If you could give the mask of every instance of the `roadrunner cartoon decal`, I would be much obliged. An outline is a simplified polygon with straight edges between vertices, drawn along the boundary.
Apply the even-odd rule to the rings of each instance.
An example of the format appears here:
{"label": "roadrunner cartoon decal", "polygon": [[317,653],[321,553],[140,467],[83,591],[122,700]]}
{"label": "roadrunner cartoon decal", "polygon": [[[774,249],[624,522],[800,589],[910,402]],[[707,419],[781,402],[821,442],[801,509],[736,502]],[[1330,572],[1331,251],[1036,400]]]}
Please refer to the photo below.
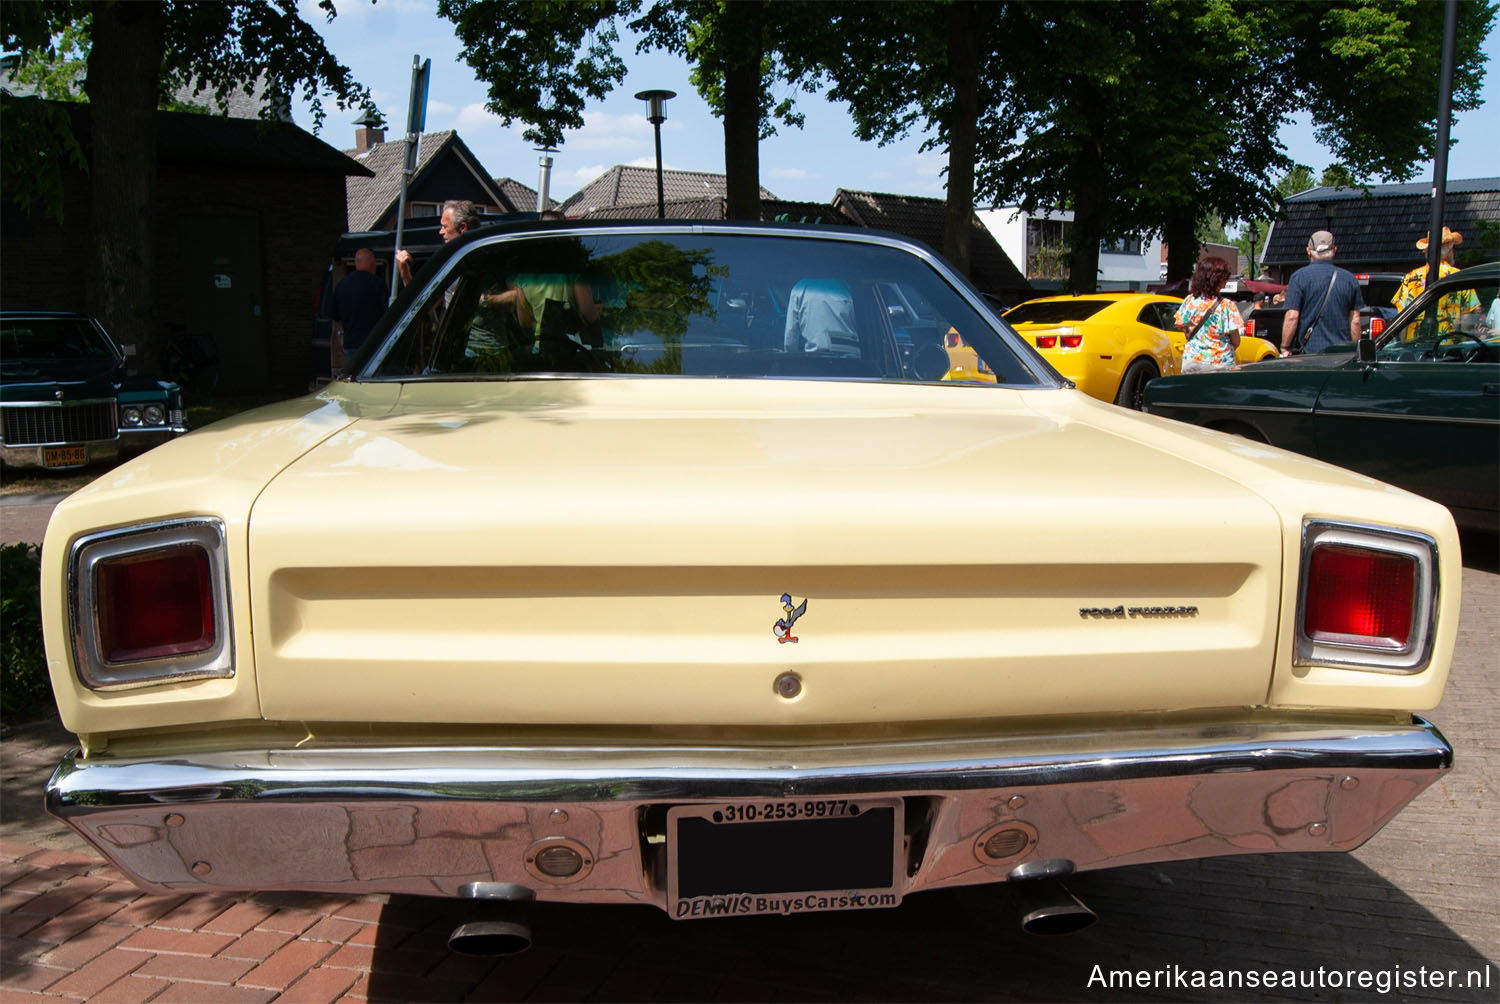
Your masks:
{"label": "roadrunner cartoon decal", "polygon": [[794,607],[789,594],[783,594],[781,600],[786,616],[776,621],[773,630],[779,643],[798,642],[798,638],[791,634],[792,625],[806,612],[808,604],[807,598]]}

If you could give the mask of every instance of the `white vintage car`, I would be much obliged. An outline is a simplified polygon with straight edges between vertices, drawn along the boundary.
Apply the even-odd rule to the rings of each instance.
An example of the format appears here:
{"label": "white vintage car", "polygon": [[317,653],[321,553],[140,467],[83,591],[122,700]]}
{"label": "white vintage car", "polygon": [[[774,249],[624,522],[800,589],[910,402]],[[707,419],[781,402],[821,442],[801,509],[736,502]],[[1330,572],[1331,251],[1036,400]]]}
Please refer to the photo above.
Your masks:
{"label": "white vintage car", "polygon": [[[465,897],[499,908],[533,899],[656,905],[676,918],[890,906],[921,890],[1005,881],[1032,893],[1034,929],[1069,930],[1085,915],[1054,883],[1073,871],[1226,854],[1347,850],[1361,844],[1452,763],[1446,740],[1416,713],[1440,702],[1458,622],[1460,557],[1453,521],[1441,505],[1307,458],[1094,401],[1068,385],[936,254],[886,234],[823,227],[656,222],[484,227],[445,247],[394,305],[348,374],[316,395],[261,409],[190,434],[106,475],[57,507],[43,549],[45,639],[58,706],[80,743],[48,784],[48,806],[148,891],[288,889]],[[484,927],[491,947],[521,947],[530,934],[516,916]],[[947,347],[958,342],[978,353],[984,380],[958,380]]]}

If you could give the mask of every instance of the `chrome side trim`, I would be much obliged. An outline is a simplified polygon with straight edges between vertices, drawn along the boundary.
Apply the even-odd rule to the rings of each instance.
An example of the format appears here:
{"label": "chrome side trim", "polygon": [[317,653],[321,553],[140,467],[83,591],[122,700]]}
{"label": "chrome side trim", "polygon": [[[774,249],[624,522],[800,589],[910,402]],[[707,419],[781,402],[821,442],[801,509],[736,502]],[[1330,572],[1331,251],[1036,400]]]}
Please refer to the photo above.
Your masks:
{"label": "chrome side trim", "polygon": [[[149,891],[289,889],[455,896],[470,881],[495,881],[537,886],[524,865],[528,848],[554,837],[576,842],[593,852],[593,870],[577,882],[537,889],[540,899],[666,904],[666,873],[659,833],[669,807],[697,802],[880,795],[906,798],[912,848],[903,891],[1001,881],[1027,861],[1068,860],[1079,870],[1238,853],[1353,849],[1452,764],[1452,751],[1437,729],[1418,718],[1409,724],[1219,724],[1165,729],[837,746],[510,746],[257,749],[152,758],[64,758],[47,787],[47,810],[66,821]],[[1037,834],[1020,855],[997,863],[979,855],[980,838],[1004,822]]]}
{"label": "chrome side trim", "polygon": [[1361,420],[1386,421],[1396,421],[1444,425],[1500,426],[1500,420],[1493,418],[1470,418],[1454,416],[1438,416],[1402,413],[1398,412],[1358,411],[1318,408],[1316,414],[1320,416],[1351,418]]}

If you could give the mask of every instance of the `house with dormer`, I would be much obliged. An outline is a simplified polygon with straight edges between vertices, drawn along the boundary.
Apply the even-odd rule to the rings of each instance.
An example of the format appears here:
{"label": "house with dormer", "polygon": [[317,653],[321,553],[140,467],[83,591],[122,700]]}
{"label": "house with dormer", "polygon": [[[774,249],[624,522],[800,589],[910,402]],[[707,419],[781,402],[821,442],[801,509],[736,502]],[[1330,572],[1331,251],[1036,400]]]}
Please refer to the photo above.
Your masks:
{"label": "house with dormer", "polygon": [[[529,205],[516,205],[453,129],[420,135],[415,173],[407,190],[406,219],[433,224],[445,201],[456,199],[472,200],[483,212],[496,214],[535,211],[535,192]],[[386,141],[384,128],[369,116],[357,123],[355,147],[345,153],[372,173],[367,177],[351,177],[346,187],[347,231],[395,230],[406,149],[404,140]]]}

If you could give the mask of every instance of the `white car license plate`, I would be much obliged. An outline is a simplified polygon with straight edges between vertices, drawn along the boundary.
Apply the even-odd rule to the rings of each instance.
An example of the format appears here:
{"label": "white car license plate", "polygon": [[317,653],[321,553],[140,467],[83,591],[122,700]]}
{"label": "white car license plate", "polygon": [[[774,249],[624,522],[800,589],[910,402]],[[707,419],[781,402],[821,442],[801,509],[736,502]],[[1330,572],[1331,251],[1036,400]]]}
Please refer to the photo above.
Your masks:
{"label": "white car license plate", "polygon": [[901,799],[806,798],[758,800],[679,806],[669,809],[667,826],[668,910],[675,919],[762,914],[788,914],[831,910],[897,906],[901,899],[904,875],[904,804]]}

